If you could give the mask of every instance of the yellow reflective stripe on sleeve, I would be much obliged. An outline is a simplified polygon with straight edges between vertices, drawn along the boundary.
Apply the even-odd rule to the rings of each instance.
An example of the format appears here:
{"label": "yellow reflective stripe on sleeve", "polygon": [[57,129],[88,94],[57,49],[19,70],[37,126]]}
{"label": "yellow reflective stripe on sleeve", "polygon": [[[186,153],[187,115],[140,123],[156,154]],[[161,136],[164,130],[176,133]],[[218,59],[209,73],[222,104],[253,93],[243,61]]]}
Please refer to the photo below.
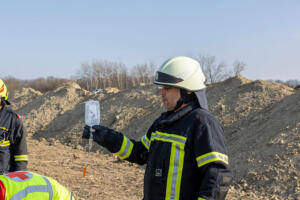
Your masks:
{"label": "yellow reflective stripe on sleeve", "polygon": [[196,158],[198,166],[199,167],[201,167],[206,164],[217,161],[220,161],[228,165],[228,156],[224,154],[217,152],[210,152]]}
{"label": "yellow reflective stripe on sleeve", "polygon": [[182,144],[180,145],[176,143],[172,143],[171,150],[170,161],[168,174],[167,183],[166,193],[165,200],[171,200],[169,199],[175,200],[179,200],[180,194],[180,190],[182,174],[183,169],[184,157],[185,152],[184,151],[184,146],[186,145]]}
{"label": "yellow reflective stripe on sleeve", "polygon": [[0,129],[7,131],[8,131],[8,129],[4,127],[1,127],[0,125]]}
{"label": "yellow reflective stripe on sleeve", "polygon": [[27,161],[28,159],[28,155],[15,155],[14,157],[15,161]]}
{"label": "yellow reflective stripe on sleeve", "polygon": [[0,140],[0,147],[3,147],[10,146],[10,141],[8,140],[9,141]]}
{"label": "yellow reflective stripe on sleeve", "polygon": [[198,200],[206,200],[203,198],[199,197]]}
{"label": "yellow reflective stripe on sleeve", "polygon": [[132,151],[133,147],[133,143],[125,136],[123,136],[123,140],[122,145],[119,151],[113,154],[118,155],[119,155],[121,159],[125,159],[129,157]]}
{"label": "yellow reflective stripe on sleeve", "polygon": [[142,144],[144,145],[147,150],[149,150],[150,146],[150,141],[146,135],[144,135],[141,139]]}

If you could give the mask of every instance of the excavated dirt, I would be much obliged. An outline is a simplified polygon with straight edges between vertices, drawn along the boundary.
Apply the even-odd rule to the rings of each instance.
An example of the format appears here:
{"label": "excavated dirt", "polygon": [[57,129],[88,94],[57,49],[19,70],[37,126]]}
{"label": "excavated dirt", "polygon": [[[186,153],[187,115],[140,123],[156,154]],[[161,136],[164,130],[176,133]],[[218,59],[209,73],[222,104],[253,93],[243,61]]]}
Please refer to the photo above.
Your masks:
{"label": "excavated dirt", "polygon": [[[29,165],[29,170],[53,177],[73,191],[77,199],[142,199],[143,191],[143,177],[144,169],[137,165],[122,161],[96,144],[93,145],[92,152],[86,153],[87,143],[81,139],[82,130],[84,125],[84,102],[90,99],[99,100],[101,107],[101,124],[122,132],[129,137],[138,140],[144,135],[151,124],[163,111],[156,87],[151,85],[141,86],[133,89],[121,91],[114,88],[109,88],[96,94],[83,90],[75,83],[70,82],[52,91],[42,94],[29,88],[24,89],[14,92],[10,97],[12,107],[23,116],[23,121],[28,133],[28,144],[30,160]],[[223,123],[227,142],[230,163],[234,174],[234,179],[228,195],[227,199],[244,199],[248,200],[265,199],[300,199],[300,133],[300,91],[281,84],[258,80],[254,81],[238,76],[217,84],[211,85],[207,88],[207,94],[210,111]],[[82,171],[83,167],[87,167],[87,175],[83,178]]]}
{"label": "excavated dirt", "polygon": [[17,110],[23,107],[30,102],[39,97],[42,96],[42,93],[31,88],[22,88],[15,91],[11,94],[9,94],[10,99],[13,99],[13,103],[11,106],[12,109]]}

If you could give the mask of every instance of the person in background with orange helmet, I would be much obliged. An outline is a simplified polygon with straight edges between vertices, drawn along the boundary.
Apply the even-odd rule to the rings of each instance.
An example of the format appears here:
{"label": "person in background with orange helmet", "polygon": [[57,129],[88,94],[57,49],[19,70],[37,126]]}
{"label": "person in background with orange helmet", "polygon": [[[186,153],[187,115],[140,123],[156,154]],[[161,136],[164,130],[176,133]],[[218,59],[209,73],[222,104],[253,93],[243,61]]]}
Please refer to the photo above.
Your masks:
{"label": "person in background with orange helmet", "polygon": [[0,174],[11,172],[15,171],[26,170],[27,166],[28,159],[27,150],[26,133],[22,122],[20,118],[20,115],[16,113],[10,108],[6,105],[9,105],[7,88],[4,82],[0,78]]}

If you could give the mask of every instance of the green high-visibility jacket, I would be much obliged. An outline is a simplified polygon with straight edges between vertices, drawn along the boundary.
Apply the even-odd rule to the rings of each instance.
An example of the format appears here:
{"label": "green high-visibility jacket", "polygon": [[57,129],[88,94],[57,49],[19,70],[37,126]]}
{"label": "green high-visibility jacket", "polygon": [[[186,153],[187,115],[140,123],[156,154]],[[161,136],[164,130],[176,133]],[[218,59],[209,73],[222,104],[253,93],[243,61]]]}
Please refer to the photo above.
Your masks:
{"label": "green high-visibility jacket", "polygon": [[32,172],[22,171],[18,171],[16,172],[11,172],[6,174],[0,175],[0,200],[74,200],[74,199],[69,191],[55,180],[49,177],[43,176]]}

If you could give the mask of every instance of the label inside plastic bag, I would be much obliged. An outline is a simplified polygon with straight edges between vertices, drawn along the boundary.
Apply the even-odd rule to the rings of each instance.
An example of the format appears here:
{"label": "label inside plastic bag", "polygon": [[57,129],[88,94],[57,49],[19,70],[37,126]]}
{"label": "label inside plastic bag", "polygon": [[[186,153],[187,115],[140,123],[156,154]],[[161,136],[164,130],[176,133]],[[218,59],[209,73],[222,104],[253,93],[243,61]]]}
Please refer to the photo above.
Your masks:
{"label": "label inside plastic bag", "polygon": [[85,124],[89,126],[99,125],[100,121],[100,106],[99,101],[92,100],[88,100],[85,104]]}

